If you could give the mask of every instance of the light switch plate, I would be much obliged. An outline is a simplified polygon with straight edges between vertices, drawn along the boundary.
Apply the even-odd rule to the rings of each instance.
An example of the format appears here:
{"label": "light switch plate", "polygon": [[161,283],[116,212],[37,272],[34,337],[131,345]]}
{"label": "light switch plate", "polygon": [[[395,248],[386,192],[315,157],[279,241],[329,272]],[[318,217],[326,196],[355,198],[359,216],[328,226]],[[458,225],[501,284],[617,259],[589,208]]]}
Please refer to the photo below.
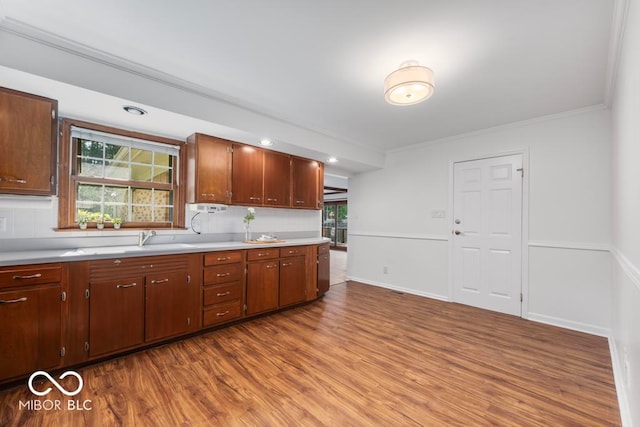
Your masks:
{"label": "light switch plate", "polygon": [[434,218],[445,218],[446,216],[446,211],[444,210],[435,210],[431,211],[431,217]]}

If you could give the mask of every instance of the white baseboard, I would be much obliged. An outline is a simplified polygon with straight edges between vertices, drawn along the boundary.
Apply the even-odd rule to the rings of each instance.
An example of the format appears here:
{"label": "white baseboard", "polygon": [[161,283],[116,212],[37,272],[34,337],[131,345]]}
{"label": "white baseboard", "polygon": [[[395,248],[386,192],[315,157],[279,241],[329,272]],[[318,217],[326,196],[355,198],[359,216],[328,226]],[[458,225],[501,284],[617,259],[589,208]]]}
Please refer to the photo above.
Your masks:
{"label": "white baseboard", "polygon": [[348,276],[347,279],[365,284],[388,289],[410,294],[429,298],[443,301],[450,302],[450,299],[446,296],[434,294],[426,292],[418,291],[414,289],[405,288],[379,282],[375,282],[370,280],[354,277]]}
{"label": "white baseboard", "polygon": [[527,316],[528,320],[560,327],[599,336],[608,338],[610,335],[610,329],[585,323],[577,322],[561,318],[529,312]]}
{"label": "white baseboard", "polygon": [[617,348],[615,339],[609,335],[608,339],[612,364],[614,379],[619,406],[621,419],[623,427],[632,427],[632,422],[628,398],[625,386],[622,366],[620,366]]}

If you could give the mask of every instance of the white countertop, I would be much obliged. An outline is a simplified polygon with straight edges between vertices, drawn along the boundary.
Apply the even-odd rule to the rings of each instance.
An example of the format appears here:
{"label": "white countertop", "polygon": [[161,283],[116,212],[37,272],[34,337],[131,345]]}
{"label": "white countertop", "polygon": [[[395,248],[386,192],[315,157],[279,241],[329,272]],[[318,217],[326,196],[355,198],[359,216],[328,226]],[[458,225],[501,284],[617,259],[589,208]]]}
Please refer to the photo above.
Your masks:
{"label": "white countertop", "polygon": [[330,242],[328,238],[299,238],[297,239],[289,239],[280,243],[248,243],[235,241],[203,243],[180,243],[150,244],[140,247],[136,245],[120,246],[111,246],[89,247],[74,249],[33,250],[0,252],[0,266],[6,266],[45,263],[79,261],[99,259],[117,258],[203,252],[228,250],[251,249],[270,247],[282,247],[321,244]]}

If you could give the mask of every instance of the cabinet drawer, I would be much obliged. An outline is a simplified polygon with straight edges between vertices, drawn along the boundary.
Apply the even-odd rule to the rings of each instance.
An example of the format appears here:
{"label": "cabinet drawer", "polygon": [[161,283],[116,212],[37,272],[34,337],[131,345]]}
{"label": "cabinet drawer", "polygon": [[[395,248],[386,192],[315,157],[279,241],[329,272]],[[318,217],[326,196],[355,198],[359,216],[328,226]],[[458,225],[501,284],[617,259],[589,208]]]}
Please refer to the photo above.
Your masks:
{"label": "cabinet drawer", "polygon": [[62,273],[62,267],[58,264],[46,264],[42,265],[35,265],[12,268],[0,269],[0,288],[14,287],[16,286],[40,284],[53,283],[57,283],[61,281]]}
{"label": "cabinet drawer", "polygon": [[279,257],[279,249],[275,248],[276,249],[265,248],[261,249],[254,249],[248,250],[247,255],[247,261],[255,261],[269,259],[275,259]]}
{"label": "cabinet drawer", "polygon": [[207,266],[223,264],[238,263],[242,261],[242,252],[236,251],[228,251],[226,252],[221,252],[209,253],[204,256],[204,266]]}
{"label": "cabinet drawer", "polygon": [[204,270],[204,284],[207,285],[227,283],[241,280],[242,272],[242,264],[236,263],[238,264],[231,264],[211,267]]}
{"label": "cabinet drawer", "polygon": [[297,246],[299,247],[291,247],[281,248],[280,251],[280,257],[290,257],[301,256],[306,255],[306,247],[302,246]]}
{"label": "cabinet drawer", "polygon": [[327,244],[323,244],[318,246],[318,255],[328,254],[330,250],[330,247],[328,243]]}
{"label": "cabinet drawer", "polygon": [[238,299],[241,297],[241,282],[235,282],[217,286],[209,286],[204,288],[203,306],[208,306]]}
{"label": "cabinet drawer", "polygon": [[230,321],[241,317],[242,310],[241,309],[241,301],[237,299],[237,301],[215,305],[204,309],[203,326],[205,327]]}

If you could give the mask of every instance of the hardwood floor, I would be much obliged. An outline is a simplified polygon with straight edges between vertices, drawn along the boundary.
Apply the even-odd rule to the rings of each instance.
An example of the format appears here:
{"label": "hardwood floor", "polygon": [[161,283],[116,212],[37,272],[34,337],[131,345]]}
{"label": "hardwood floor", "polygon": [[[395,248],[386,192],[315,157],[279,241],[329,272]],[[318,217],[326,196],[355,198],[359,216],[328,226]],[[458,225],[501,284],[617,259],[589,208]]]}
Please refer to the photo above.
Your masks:
{"label": "hardwood floor", "polygon": [[[19,402],[35,398],[24,385],[0,392],[0,426],[69,426],[166,426],[308,426],[517,425],[538,426],[583,425],[621,425],[606,339],[544,325],[478,309],[394,292],[353,282],[333,286],[321,301],[186,340],[80,369],[85,387],[79,395],[69,399],[55,389],[43,399],[64,401],[62,410],[34,411],[19,408]],[[91,400],[92,411],[67,411],[65,400]]]}

